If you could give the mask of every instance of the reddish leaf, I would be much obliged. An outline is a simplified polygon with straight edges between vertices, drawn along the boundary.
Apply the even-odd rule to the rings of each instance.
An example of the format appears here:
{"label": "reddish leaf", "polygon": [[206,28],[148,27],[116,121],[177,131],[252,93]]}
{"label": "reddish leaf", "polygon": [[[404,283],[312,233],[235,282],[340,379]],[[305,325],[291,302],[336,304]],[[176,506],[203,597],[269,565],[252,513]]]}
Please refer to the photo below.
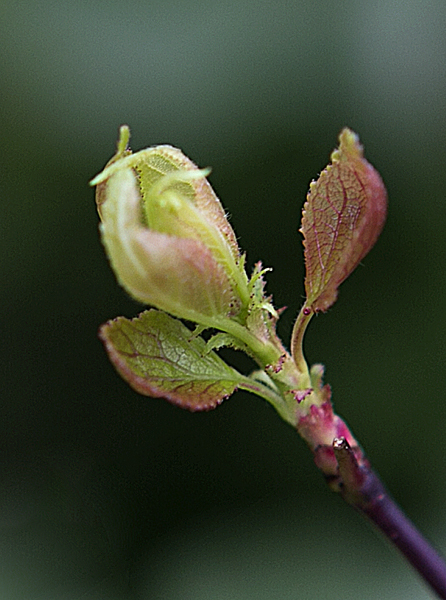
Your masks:
{"label": "reddish leaf", "polygon": [[314,312],[327,310],[336,300],[338,287],[350,274],[369,251],[376,241],[383,227],[386,215],[387,199],[386,190],[378,172],[363,158],[362,148],[356,135],[347,128],[340,133],[340,147],[331,154],[332,163],[321,174],[318,180],[311,183],[307,201],[304,206],[301,231],[304,237],[306,273],[305,286],[307,297],[307,304]]}

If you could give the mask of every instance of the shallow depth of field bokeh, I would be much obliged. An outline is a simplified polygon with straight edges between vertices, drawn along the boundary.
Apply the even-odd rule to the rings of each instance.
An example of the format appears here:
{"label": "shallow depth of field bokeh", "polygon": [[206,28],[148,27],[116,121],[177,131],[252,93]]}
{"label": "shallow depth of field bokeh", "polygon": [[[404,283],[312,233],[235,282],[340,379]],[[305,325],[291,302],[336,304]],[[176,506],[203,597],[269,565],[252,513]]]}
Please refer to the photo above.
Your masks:
{"label": "shallow depth of field bokeh", "polygon": [[[114,152],[119,124],[131,126],[133,150],[162,142],[178,146],[200,166],[212,166],[211,181],[226,208],[251,266],[259,259],[274,269],[267,279],[277,307],[287,306],[278,329],[286,341],[303,298],[303,252],[298,227],[308,184],[326,164],[343,125],[358,131],[369,159],[381,173],[389,191],[389,220],[377,245],[341,289],[337,305],[310,325],[305,346],[309,361],[326,364],[326,381],[332,385],[336,409],[349,423],[398,502],[441,550],[446,551],[445,335],[446,331],[446,136],[446,4],[442,1],[231,1],[170,0],[1,2],[0,10],[1,233],[0,237],[2,376],[0,411],[0,597],[12,600],[271,600],[319,600],[336,594],[348,600],[427,599],[433,597],[406,564],[343,502],[328,491],[301,439],[261,399],[239,392],[211,414],[190,414],[159,400],[137,396],[114,372],[96,335],[99,324],[118,315],[135,316],[142,308],[117,286],[99,241],[93,193],[87,184]],[[252,366],[239,355],[225,354],[242,370]]]}

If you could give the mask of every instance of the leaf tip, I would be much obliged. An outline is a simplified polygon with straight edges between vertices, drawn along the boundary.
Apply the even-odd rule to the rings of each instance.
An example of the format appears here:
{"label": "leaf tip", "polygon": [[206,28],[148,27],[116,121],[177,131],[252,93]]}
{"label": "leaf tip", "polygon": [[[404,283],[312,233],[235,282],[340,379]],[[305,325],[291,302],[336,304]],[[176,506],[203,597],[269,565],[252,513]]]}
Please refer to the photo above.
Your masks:
{"label": "leaf tip", "polygon": [[348,160],[357,160],[363,158],[363,147],[359,140],[359,136],[346,126],[339,135],[339,147],[334,150],[330,156],[332,163],[335,163]]}
{"label": "leaf tip", "polygon": [[128,125],[125,124],[120,126],[119,133],[119,137],[117,145],[117,154],[119,155],[124,154],[128,147],[130,136],[130,129]]}

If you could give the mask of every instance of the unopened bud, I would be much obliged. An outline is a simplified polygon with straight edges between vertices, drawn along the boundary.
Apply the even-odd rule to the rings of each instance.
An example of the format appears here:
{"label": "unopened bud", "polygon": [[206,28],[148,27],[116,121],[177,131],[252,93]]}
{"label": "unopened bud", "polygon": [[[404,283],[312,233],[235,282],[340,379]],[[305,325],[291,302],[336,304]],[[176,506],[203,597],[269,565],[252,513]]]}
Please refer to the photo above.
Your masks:
{"label": "unopened bud", "polygon": [[100,228],[103,242],[118,281],[135,299],[177,316],[209,326],[213,319],[236,317],[249,303],[248,282],[234,232],[228,222],[220,202],[205,177],[209,170],[200,170],[178,149],[168,146],[157,146],[132,154],[126,147],[129,134],[128,128],[123,126],[117,152],[105,168],[90,184],[97,186],[96,198],[101,221]]}

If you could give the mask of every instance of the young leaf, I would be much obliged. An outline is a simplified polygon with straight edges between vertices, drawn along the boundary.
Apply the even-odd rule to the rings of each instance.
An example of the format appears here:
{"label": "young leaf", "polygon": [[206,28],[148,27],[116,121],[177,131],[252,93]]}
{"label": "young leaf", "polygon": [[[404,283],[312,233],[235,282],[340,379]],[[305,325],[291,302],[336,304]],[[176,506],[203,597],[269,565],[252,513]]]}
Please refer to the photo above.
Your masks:
{"label": "young leaf", "polygon": [[207,351],[205,341],[200,337],[195,336],[182,322],[156,310],[148,310],[132,320],[120,317],[103,325],[100,330],[100,337],[104,343],[110,359],[121,376],[138,392],[144,395],[155,397],[162,397],[175,404],[193,411],[211,410],[234,392],[245,379],[242,375],[224,363],[216,353]]}
{"label": "young leaf", "polygon": [[347,128],[340,133],[340,147],[331,154],[332,163],[321,174],[318,180],[311,183],[307,200],[304,206],[301,231],[304,237],[306,273],[305,286],[307,298],[307,311],[325,311],[335,302],[339,285],[345,280],[374,245],[383,227],[386,215],[387,197],[386,190],[378,172],[364,159],[362,147],[356,135]]}
{"label": "young leaf", "polygon": [[91,184],[96,186],[96,200],[101,222],[101,237],[113,269],[120,284],[137,300],[173,315],[209,327],[218,327],[220,321],[236,318],[240,323],[246,314],[249,302],[248,281],[234,231],[230,225],[220,202],[205,177],[209,170],[201,170],[178,149],[167,146],[156,146],[132,154],[128,148],[129,128],[122,125],[116,154]]}

